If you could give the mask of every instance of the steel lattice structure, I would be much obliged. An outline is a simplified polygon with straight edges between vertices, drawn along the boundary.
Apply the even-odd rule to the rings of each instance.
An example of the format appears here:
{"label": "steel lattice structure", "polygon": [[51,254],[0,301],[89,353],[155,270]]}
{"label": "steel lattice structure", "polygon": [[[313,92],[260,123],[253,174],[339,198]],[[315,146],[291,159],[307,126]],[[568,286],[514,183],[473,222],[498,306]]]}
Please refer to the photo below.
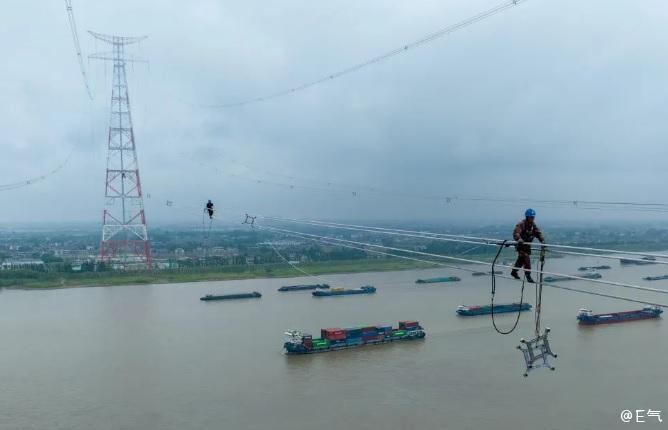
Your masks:
{"label": "steel lattice structure", "polygon": [[126,72],[126,63],[133,61],[125,57],[125,46],[139,42],[146,37],[125,37],[88,32],[94,37],[112,46],[112,51],[91,55],[90,58],[109,61],[113,64],[113,75],[110,120],[108,135],[105,198],[106,202],[103,214],[102,237],[100,245],[100,260],[125,265],[144,264],[151,269],[151,250],[143,202],[143,198],[130,105]]}

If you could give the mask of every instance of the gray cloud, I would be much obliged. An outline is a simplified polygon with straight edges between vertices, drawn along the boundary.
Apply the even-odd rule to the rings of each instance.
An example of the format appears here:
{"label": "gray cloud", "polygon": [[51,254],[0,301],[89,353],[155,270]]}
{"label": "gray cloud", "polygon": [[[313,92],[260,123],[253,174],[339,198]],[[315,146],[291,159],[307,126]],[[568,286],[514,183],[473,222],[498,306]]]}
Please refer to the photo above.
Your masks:
{"label": "gray cloud", "polygon": [[[667,133],[666,110],[668,61],[662,53],[668,37],[665,20],[668,9],[661,1],[631,2],[597,0],[589,2],[534,0],[416,50],[360,72],[291,96],[235,109],[204,109],[201,105],[230,102],[269,93],[313,79],[382,52],[492,6],[495,2],[477,0],[462,2],[343,1],[325,4],[293,0],[282,3],[201,1],[121,1],[73,2],[85,54],[104,47],[86,35],[85,30],[151,36],[135,53],[150,59],[150,66],[129,67],[136,135],[149,222],[197,222],[201,202],[210,197],[233,210],[325,218],[408,219],[515,219],[522,206],[456,203],[405,197],[406,193],[436,195],[475,195],[608,200],[663,201]],[[65,170],[38,185],[0,194],[0,221],[96,221],[103,207],[105,151],[111,71],[98,63],[87,65],[95,100],[89,104],[80,78],[63,6],[59,1],[40,5],[39,10],[25,2],[10,1],[0,31],[0,45],[8,60],[0,72],[0,90],[5,98],[0,112],[0,183],[11,182],[53,169],[76,144],[78,148]],[[547,219],[581,217],[589,219],[633,218],[639,215],[543,208]],[[396,195],[370,192],[365,185],[406,191]],[[327,182],[353,184],[344,191],[323,191]],[[169,198],[184,210],[174,211],[163,204]],[[266,182],[295,183],[293,189]]]}

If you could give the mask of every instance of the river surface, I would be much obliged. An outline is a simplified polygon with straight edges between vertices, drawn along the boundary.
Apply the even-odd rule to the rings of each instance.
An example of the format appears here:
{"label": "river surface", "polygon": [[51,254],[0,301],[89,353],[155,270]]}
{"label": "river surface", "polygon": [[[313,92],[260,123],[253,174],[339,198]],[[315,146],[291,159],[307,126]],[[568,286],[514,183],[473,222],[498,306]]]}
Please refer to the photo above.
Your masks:
{"label": "river surface", "polygon": [[[457,305],[490,303],[490,279],[448,269],[322,276],[329,284],[355,287],[370,283],[378,288],[377,294],[314,299],[309,292],[278,293],[280,285],[318,281],[302,278],[68,289],[45,291],[0,290],[0,430],[243,429],[273,430],[330,429],[496,429],[639,429],[668,428],[668,321],[661,319],[586,328],[578,327],[575,316],[583,305],[597,312],[639,309],[642,305],[545,287],[543,321],[550,328],[556,371],[537,369],[524,379],[522,354],[515,348],[521,338],[533,335],[533,314],[525,312],[515,333],[503,337],[493,330],[489,316],[462,318],[455,315]],[[294,327],[318,334],[320,328],[396,322],[405,319],[418,319],[428,333],[425,340],[304,356],[285,356],[282,352],[283,331]],[[644,282],[641,276],[668,273],[668,266],[621,267],[617,261],[567,258],[548,260],[546,270],[575,274],[578,265],[610,264],[614,269],[601,272],[605,278],[668,289],[668,281]],[[574,281],[561,285],[667,303],[668,296]],[[645,424],[623,424],[619,418],[621,410],[650,409],[663,411],[663,424],[650,417]],[[203,303],[198,298],[207,293],[245,292],[255,290],[262,292],[262,299]],[[519,300],[520,283],[500,279],[497,288],[498,302]],[[415,278],[448,275],[459,275],[463,282],[415,286]],[[512,326],[514,315],[498,316],[500,328]],[[534,287],[526,288],[529,303],[534,303]]]}

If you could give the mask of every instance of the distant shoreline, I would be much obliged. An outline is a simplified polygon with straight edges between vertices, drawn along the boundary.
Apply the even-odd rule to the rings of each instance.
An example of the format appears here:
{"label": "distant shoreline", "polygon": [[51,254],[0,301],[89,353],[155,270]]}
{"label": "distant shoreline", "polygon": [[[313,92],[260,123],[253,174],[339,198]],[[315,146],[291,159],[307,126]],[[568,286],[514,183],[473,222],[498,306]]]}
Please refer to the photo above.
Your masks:
{"label": "distant shoreline", "polygon": [[[205,267],[185,269],[166,269],[153,271],[66,273],[39,273],[40,277],[28,279],[16,279],[13,284],[1,286],[1,288],[16,290],[51,290],[58,289],[157,284],[165,284],[216,281],[225,281],[255,279],[276,279],[308,276],[286,264],[269,264],[263,265]],[[343,274],[437,268],[437,265],[413,261],[394,259],[383,259],[381,260],[355,260],[320,262],[298,265],[299,268],[313,275]],[[2,283],[13,282],[5,279]]]}
{"label": "distant shoreline", "polygon": [[[195,282],[286,278],[309,277],[283,262],[251,265],[227,265],[155,270],[151,271],[115,271],[68,273],[57,272],[19,271],[0,271],[0,289],[27,290],[52,290],[56,289],[158,284],[188,283]],[[377,272],[435,268],[440,267],[436,264],[394,258],[378,259],[335,260],[299,264],[297,267],[313,275],[346,274],[370,272]],[[620,252],[643,249],[646,253],[649,250],[665,250],[665,244],[650,246],[617,245]],[[476,253],[460,256],[467,259],[491,261],[491,253]],[[467,265],[470,263],[454,261],[450,264]],[[563,258],[558,254],[553,254],[547,258]],[[514,256],[506,255],[504,259],[514,259]],[[445,267],[441,267],[445,270],[456,270]]]}

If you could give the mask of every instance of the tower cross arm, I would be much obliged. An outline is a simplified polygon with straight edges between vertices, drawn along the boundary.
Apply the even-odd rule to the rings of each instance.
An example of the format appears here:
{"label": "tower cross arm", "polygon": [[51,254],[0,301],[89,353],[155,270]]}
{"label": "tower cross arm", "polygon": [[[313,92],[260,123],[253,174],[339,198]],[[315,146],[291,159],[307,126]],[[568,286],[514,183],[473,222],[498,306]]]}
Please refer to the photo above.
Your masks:
{"label": "tower cross arm", "polygon": [[126,45],[138,43],[147,38],[149,36],[137,36],[133,37],[125,36],[120,36],[103,34],[95,32],[88,30],[88,33],[95,38],[111,44],[121,44]]}

